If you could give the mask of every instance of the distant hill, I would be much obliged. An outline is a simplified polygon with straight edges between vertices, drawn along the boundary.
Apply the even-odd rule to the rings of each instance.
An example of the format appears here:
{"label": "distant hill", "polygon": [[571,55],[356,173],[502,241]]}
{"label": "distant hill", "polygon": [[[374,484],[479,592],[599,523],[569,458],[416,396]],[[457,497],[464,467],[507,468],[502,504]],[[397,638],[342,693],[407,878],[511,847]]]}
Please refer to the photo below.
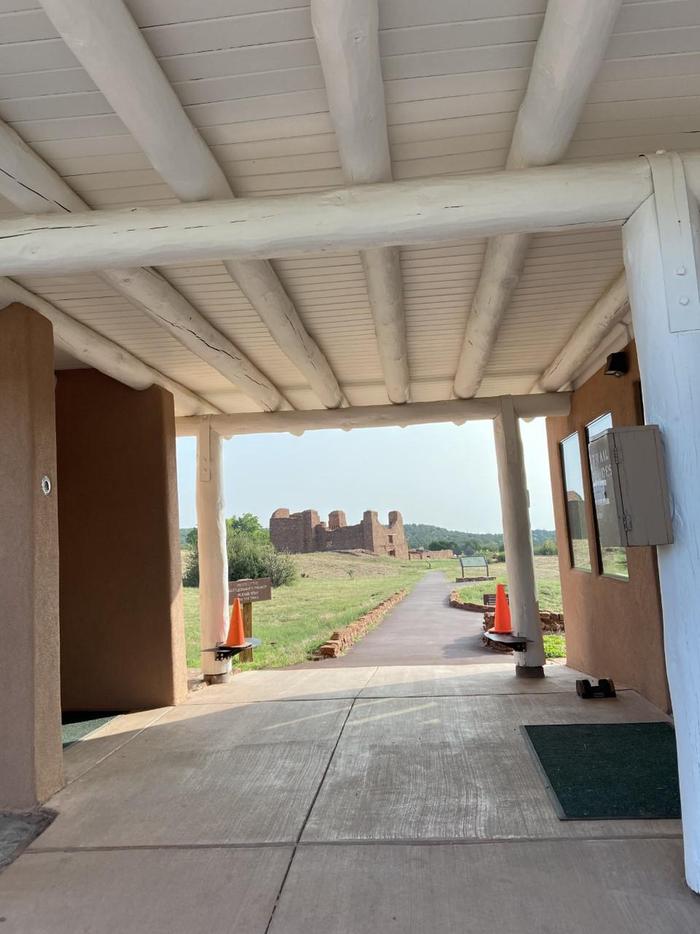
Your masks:
{"label": "distant hill", "polygon": [[[465,532],[427,524],[404,523],[404,527],[409,547],[414,548],[427,548],[432,541],[450,541],[461,547],[484,548],[500,551],[503,547],[503,533],[481,533]],[[554,530],[534,529],[532,534],[535,547],[550,539],[555,540],[556,536]]]}

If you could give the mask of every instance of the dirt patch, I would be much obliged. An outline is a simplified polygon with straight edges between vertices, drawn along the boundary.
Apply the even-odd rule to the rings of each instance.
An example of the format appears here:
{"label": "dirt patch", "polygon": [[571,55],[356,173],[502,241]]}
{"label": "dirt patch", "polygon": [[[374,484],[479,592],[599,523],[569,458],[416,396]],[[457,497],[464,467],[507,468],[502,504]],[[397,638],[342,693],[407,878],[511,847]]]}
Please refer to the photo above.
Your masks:
{"label": "dirt patch", "polygon": [[332,633],[331,638],[316,649],[311,658],[315,660],[338,657],[379,623],[388,611],[401,601],[409,591],[402,589],[383,601],[367,613],[360,617],[352,623]]}

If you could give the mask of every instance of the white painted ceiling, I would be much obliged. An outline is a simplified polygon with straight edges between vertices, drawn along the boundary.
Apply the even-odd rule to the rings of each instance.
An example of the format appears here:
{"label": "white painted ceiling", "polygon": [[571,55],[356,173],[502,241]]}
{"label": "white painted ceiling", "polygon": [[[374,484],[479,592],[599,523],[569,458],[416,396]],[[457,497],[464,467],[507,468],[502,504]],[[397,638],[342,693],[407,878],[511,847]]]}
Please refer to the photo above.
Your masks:
{"label": "white painted ceiling", "polygon": [[[343,180],[306,0],[128,0],[128,7],[193,122],[211,148],[238,195],[260,196],[337,187]],[[394,179],[502,169],[546,5],[542,0],[380,0],[380,39]],[[175,198],[33,0],[0,0],[0,116],[94,208],[175,203]],[[696,0],[629,0],[624,4],[566,160],[612,159],[662,149],[697,149],[700,130],[700,2]],[[503,324],[479,394],[525,393],[560,350],[578,322],[622,268],[619,230],[590,230],[535,236],[520,283]],[[356,254],[342,253],[278,261],[273,264],[310,332],[322,347],[351,404],[387,403],[361,264]],[[413,400],[449,399],[471,297],[481,269],[483,241],[401,250]],[[253,411],[259,407],[94,275],[23,277],[19,282],[227,411]],[[321,405],[219,262],[164,267],[160,271],[273,381],[295,406],[312,409]],[[0,198],[0,217],[18,213]],[[63,367],[76,364],[64,353],[56,362]]]}

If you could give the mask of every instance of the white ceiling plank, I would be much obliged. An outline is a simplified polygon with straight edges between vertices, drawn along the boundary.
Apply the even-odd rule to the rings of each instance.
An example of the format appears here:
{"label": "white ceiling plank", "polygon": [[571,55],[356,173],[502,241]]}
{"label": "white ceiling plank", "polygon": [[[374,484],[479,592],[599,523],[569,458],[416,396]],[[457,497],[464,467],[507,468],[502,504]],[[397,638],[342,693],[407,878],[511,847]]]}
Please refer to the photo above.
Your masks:
{"label": "white ceiling plank", "polygon": [[[521,169],[526,166],[552,164],[562,157],[572,137],[589,90],[604,57],[606,46],[620,7],[620,0],[592,3],[588,0],[550,0],[537,46],[525,96],[520,106],[506,165],[510,169]],[[527,235],[517,234],[496,238],[488,244],[481,276],[472,302],[454,382],[455,395],[468,399],[477,392],[496,341],[500,324],[517,287],[529,245]]]}

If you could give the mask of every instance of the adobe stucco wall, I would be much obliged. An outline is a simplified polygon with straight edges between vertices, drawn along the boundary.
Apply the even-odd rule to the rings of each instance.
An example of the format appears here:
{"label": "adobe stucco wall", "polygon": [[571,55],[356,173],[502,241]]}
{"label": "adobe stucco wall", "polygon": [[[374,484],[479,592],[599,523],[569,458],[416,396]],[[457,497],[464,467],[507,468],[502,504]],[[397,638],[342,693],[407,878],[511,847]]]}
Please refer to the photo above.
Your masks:
{"label": "adobe stucco wall", "polygon": [[[53,339],[51,324],[39,314],[18,304],[0,310],[0,680],[3,689],[0,705],[0,808],[29,808],[46,799],[63,785],[59,667],[59,617],[58,544],[54,410]],[[41,482],[45,475],[53,485],[49,495],[43,495]]]}
{"label": "adobe stucco wall", "polygon": [[158,386],[137,392],[93,370],[72,370],[57,373],[56,403],[59,498],[61,665],[63,709],[130,709],[169,705],[185,699],[186,683],[175,455],[175,428],[172,396]]}
{"label": "adobe stucco wall", "polygon": [[[621,378],[607,377],[600,371],[573,393],[571,412],[567,417],[547,418],[548,445],[567,642],[567,660],[570,665],[599,677],[608,676],[635,689],[664,710],[670,708],[663,652],[662,620],[655,548],[627,548],[629,581],[604,576],[599,572],[589,470],[586,453],[585,424],[610,411],[614,426],[641,424],[638,389],[639,375],[634,345],[627,347],[630,360],[630,372]],[[576,431],[579,437],[584,479],[592,572],[572,568],[569,553],[559,442]]]}

